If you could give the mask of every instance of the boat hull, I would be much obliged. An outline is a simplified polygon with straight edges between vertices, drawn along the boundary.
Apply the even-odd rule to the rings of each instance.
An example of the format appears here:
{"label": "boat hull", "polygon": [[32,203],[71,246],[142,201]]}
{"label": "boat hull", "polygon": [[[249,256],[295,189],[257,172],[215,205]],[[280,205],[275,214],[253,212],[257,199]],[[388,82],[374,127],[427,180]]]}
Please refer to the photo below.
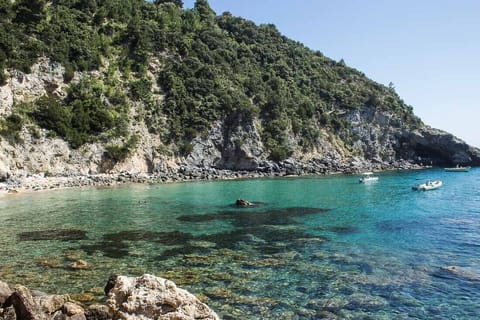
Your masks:
{"label": "boat hull", "polygon": [[360,183],[365,183],[369,182],[376,181],[379,179],[377,176],[375,176],[373,172],[365,172],[361,174],[363,175],[362,176],[359,180]]}
{"label": "boat hull", "polygon": [[472,168],[469,166],[467,167],[457,167],[449,168],[445,168],[443,169],[447,172],[467,172]]}
{"label": "boat hull", "polygon": [[434,190],[439,188],[443,185],[442,181],[432,181],[434,182],[429,182],[422,184],[417,185],[412,187],[413,190],[420,191],[425,191]]}

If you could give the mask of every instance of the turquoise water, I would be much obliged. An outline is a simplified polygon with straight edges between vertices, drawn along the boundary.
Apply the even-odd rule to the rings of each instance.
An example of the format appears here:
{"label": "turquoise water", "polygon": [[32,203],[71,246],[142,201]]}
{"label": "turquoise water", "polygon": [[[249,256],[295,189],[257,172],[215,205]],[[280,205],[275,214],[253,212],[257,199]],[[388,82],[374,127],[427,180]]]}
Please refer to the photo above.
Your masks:
{"label": "turquoise water", "polygon": [[[101,189],[76,189],[1,196],[0,203],[0,280],[19,283],[51,293],[84,293],[102,300],[102,289],[111,274],[139,275],[148,273],[169,278],[198,296],[226,319],[477,319],[480,310],[480,169],[474,168],[468,173],[448,173],[438,169],[380,174],[380,181],[359,185],[357,176],[332,176],[184,183],[161,185],[138,185]],[[427,179],[441,179],[445,185],[440,189],[426,192],[412,192],[411,186]],[[235,208],[232,204],[238,198],[245,198],[258,204],[251,208]],[[70,263],[83,259],[88,265],[86,269],[73,269]],[[457,273],[443,270],[448,266],[456,266]]]}

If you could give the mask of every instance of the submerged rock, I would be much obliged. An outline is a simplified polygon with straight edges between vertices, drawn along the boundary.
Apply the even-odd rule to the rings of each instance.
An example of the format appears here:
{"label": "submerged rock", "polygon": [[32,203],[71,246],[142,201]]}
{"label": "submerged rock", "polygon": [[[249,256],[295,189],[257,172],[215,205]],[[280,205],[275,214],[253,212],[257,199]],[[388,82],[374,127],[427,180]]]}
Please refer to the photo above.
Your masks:
{"label": "submerged rock", "polygon": [[457,266],[444,266],[440,268],[439,272],[437,272],[433,275],[440,277],[454,277],[464,279],[470,281],[480,281],[480,273],[475,272],[468,269]]}
{"label": "submerged rock", "polygon": [[236,206],[241,207],[248,207],[253,205],[250,201],[243,199],[237,199],[235,203]]}
{"label": "submerged rock", "polygon": [[178,288],[172,281],[146,274],[140,277],[133,277],[119,276],[110,279],[108,294],[107,305],[113,313],[115,319],[193,319],[215,320],[219,319],[215,312],[193,295],[185,290]]}
{"label": "submerged rock", "polygon": [[46,257],[36,257],[35,260],[37,265],[42,267],[53,268],[61,268],[62,266],[62,262],[56,258]]}
{"label": "submerged rock", "polygon": [[385,307],[389,303],[383,297],[377,296],[373,296],[364,294],[356,293],[358,294],[353,294],[348,297],[349,301],[345,307],[346,309],[353,310],[376,311],[380,310]]}
{"label": "submerged rock", "polygon": [[87,269],[88,267],[88,263],[85,261],[80,259],[80,260],[75,261],[69,264],[68,267],[69,269],[78,270]]}
{"label": "submerged rock", "polygon": [[69,294],[70,299],[71,299],[74,301],[79,302],[82,304],[91,304],[96,301],[96,297],[91,294],[85,293],[79,293],[75,294]]}

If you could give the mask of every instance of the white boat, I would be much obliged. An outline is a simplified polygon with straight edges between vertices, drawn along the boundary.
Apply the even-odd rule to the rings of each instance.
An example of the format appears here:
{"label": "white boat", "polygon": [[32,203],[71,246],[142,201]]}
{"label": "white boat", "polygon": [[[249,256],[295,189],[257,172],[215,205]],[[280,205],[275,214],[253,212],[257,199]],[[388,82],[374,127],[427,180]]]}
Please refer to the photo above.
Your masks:
{"label": "white boat", "polygon": [[373,172],[365,172],[361,174],[363,175],[362,176],[359,180],[360,183],[365,183],[373,181],[377,181],[379,178],[376,176],[374,176]]}
{"label": "white boat", "polygon": [[447,168],[443,168],[448,172],[467,172],[472,168],[469,166],[464,167],[462,166],[458,166],[458,165],[455,167]]}
{"label": "white boat", "polygon": [[442,186],[442,181],[438,180],[433,181],[427,180],[425,183],[417,185],[412,187],[413,190],[421,191],[425,191],[432,190],[436,189]]}

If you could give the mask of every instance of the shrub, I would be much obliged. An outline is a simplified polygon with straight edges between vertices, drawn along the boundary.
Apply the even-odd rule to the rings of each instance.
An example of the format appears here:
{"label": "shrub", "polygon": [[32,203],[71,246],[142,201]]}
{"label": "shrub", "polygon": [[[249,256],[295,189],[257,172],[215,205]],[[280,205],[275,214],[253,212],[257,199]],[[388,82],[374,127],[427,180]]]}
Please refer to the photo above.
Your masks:
{"label": "shrub", "polygon": [[[128,122],[124,107],[125,100],[123,95],[116,90],[108,90],[98,83],[88,80],[84,80],[79,83],[71,86],[69,93],[65,101],[61,101],[54,97],[48,96],[43,96],[35,102],[35,107],[30,115],[33,121],[41,127],[52,131],[70,143],[71,147],[77,148],[86,143],[96,141],[103,133],[110,132],[114,136],[118,137],[126,135]],[[117,103],[116,105],[112,105],[106,97]]]}
{"label": "shrub", "polygon": [[34,121],[41,127],[56,132],[60,136],[65,138],[69,136],[71,133],[72,112],[69,108],[65,106],[58,100],[52,97],[44,96],[39,99],[35,103],[37,107],[33,112],[31,116]]}
{"label": "shrub", "polygon": [[183,140],[178,145],[178,150],[180,155],[184,155],[185,156],[189,154],[193,151],[193,146],[189,141]]}
{"label": "shrub", "polygon": [[274,161],[280,161],[285,159],[288,157],[289,151],[285,146],[276,146],[271,149],[270,157],[269,158]]}
{"label": "shrub", "polygon": [[127,142],[122,145],[118,145],[114,144],[107,146],[106,149],[108,157],[112,159],[117,162],[121,161],[127,158],[132,152],[136,147],[138,143],[138,139],[139,139],[137,135],[132,135],[127,141]]}
{"label": "shrub", "polygon": [[138,80],[131,83],[130,88],[130,94],[133,99],[136,99],[148,102],[150,100],[151,94],[151,84],[149,80],[144,78]]}
{"label": "shrub", "polygon": [[23,126],[24,122],[23,118],[20,115],[14,114],[7,116],[3,121],[0,121],[0,134],[6,138],[9,142],[9,143],[13,145],[23,143],[23,141],[20,136],[20,132]]}

